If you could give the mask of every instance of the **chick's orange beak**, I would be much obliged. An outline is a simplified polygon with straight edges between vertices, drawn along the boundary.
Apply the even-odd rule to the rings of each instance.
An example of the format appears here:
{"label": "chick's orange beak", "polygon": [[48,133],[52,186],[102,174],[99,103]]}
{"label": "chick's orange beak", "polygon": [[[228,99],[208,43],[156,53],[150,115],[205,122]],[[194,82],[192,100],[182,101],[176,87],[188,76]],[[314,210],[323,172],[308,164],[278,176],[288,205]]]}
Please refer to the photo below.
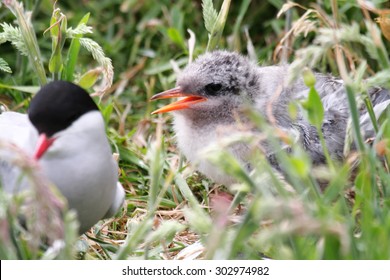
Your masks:
{"label": "chick's orange beak", "polygon": [[43,133],[44,134],[40,134],[36,147],[34,155],[34,157],[37,161],[38,160],[42,157],[47,150],[54,142],[56,138],[49,138]]}
{"label": "chick's orange beak", "polygon": [[183,98],[175,102],[169,104],[163,107],[152,112],[152,114],[156,114],[168,112],[172,111],[185,109],[191,107],[189,106],[197,103],[207,101],[207,98],[201,96],[184,93],[180,87],[176,87],[176,88],[171,89],[157,94],[151,97],[151,101],[160,99],[164,99],[178,97],[183,97]]}

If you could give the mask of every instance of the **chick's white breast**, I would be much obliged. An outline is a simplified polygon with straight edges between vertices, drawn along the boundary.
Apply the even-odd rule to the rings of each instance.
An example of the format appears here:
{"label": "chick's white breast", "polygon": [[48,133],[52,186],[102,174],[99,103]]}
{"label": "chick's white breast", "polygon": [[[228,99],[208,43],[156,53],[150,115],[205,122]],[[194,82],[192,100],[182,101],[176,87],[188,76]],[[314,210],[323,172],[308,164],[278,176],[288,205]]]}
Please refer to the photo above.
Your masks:
{"label": "chick's white breast", "polygon": [[[181,114],[175,113],[174,122],[174,128],[176,135],[178,146],[180,150],[189,161],[202,173],[215,182],[226,185],[230,185],[236,181],[233,178],[226,174],[218,167],[209,162],[205,157],[204,153],[207,148],[220,146],[222,140],[228,136],[227,134],[236,133],[233,131],[236,127],[227,125],[216,124],[211,122],[207,125],[203,125],[202,127],[193,127],[188,119]],[[229,152],[232,153],[235,158],[244,163],[248,151],[247,146],[243,143],[229,147]]]}

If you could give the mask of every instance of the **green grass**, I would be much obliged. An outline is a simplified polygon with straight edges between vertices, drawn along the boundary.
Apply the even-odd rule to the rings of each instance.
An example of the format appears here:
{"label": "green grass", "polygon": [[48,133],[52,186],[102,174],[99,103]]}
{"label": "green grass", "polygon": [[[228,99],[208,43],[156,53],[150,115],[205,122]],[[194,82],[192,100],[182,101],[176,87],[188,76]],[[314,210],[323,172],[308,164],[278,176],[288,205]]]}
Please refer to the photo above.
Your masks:
{"label": "green grass", "polygon": [[[300,1],[301,7],[293,7],[276,18],[284,2],[280,0],[231,2],[227,1],[204,1],[204,11],[199,1],[133,1],[92,1],[57,4],[63,15],[53,12],[51,0],[26,1],[25,8],[33,11],[32,18],[33,29],[28,27],[12,42],[29,37],[27,57],[9,42],[0,41],[0,56],[13,72],[0,70],[0,106],[25,113],[33,92],[47,80],[64,79],[82,83],[92,94],[103,76],[107,86],[95,96],[106,122],[107,133],[115,153],[119,154],[120,180],[127,191],[125,208],[114,218],[100,222],[78,239],[74,214],[63,207],[65,218],[59,224],[60,234],[55,227],[48,241],[60,238],[66,241],[57,254],[41,241],[44,232],[24,230],[18,226],[12,206],[22,204],[24,198],[8,198],[0,191],[1,259],[73,258],[80,259],[159,259],[188,258],[225,259],[259,259],[265,256],[276,259],[390,259],[390,179],[387,161],[390,154],[390,125],[388,116],[384,115],[376,125],[378,134],[371,144],[365,143],[359,131],[356,102],[370,103],[365,94],[369,85],[389,86],[389,44],[382,35],[386,32],[373,19],[379,16],[367,10],[366,16],[355,1],[329,1],[325,4],[310,6],[311,1]],[[285,60],[291,62],[294,75],[300,76],[305,66],[342,77],[345,82],[352,115],[350,139],[356,139],[357,151],[350,151],[344,163],[328,161],[327,165],[318,168],[312,166],[305,151],[295,146],[290,154],[281,151],[276,155],[286,173],[289,184],[271,167],[256,146],[256,135],[240,135],[239,139],[254,148],[251,163],[256,170],[248,174],[223,147],[212,147],[207,154],[208,159],[236,178],[241,183],[228,188],[214,184],[191,168],[176,147],[169,115],[153,116],[149,115],[159,104],[147,102],[152,95],[173,86],[175,81],[174,65],[183,68],[191,57],[217,47],[246,53],[266,65]],[[279,134],[255,112],[248,108],[247,115],[278,148],[280,141],[294,141]],[[318,127],[323,117],[316,90],[312,88],[305,106],[309,120]],[[23,20],[23,16],[15,16],[3,5],[0,9],[0,21],[15,26],[15,19]],[[38,203],[28,206],[50,210],[50,203],[60,203],[60,198],[47,191],[42,194],[49,199],[49,204]],[[83,23],[92,27],[93,34],[80,30],[72,35],[67,29],[77,30]],[[327,178],[329,186],[322,192],[317,178]],[[39,50],[39,60],[31,64],[30,53]],[[193,48],[186,44],[192,30],[195,37]],[[45,190],[43,180],[38,178],[36,192]],[[33,167],[26,165],[26,173],[34,177]],[[109,58],[112,62],[114,74],[111,85]],[[296,32],[286,33],[284,27],[293,28]],[[45,227],[49,221],[36,218]],[[226,147],[237,138],[224,141]],[[0,149],[9,149],[0,142]],[[199,241],[204,249],[199,251]]]}

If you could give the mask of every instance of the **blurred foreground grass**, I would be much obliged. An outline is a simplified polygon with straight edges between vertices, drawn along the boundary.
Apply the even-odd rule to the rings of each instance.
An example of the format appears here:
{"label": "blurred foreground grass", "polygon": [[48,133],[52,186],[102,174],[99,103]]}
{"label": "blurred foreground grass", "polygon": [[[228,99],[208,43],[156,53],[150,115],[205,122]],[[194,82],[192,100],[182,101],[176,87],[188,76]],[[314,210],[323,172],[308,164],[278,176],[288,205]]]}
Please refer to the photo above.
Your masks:
{"label": "blurred foreground grass", "polygon": [[[390,259],[390,178],[386,160],[389,156],[390,126],[387,115],[378,124],[378,136],[369,143],[361,143],[357,151],[349,152],[345,162],[314,168],[303,150],[295,146],[291,154],[281,152],[277,155],[287,175],[289,185],[269,166],[261,152],[254,148],[252,163],[256,170],[249,175],[223,148],[234,141],[246,141],[255,148],[256,135],[244,135],[228,139],[218,147],[209,147],[207,157],[225,171],[238,178],[241,183],[227,188],[216,185],[194,171],[176,149],[169,116],[149,116],[156,105],[147,101],[153,94],[173,86],[177,70],[183,67],[194,57],[216,46],[241,52],[266,65],[283,61],[291,62],[296,76],[307,66],[342,77],[352,98],[364,103],[367,84],[361,79],[368,78],[368,84],[389,87],[389,67],[388,44],[383,36],[389,31],[384,5],[375,0],[377,11],[360,1],[301,1],[298,5],[284,5],[282,0],[231,2],[225,26],[223,20],[214,24],[223,1],[214,1],[215,14],[209,1],[203,1],[206,21],[204,25],[201,1],[83,1],[72,3],[61,1],[57,4],[66,19],[66,27],[60,13],[52,17],[53,6],[50,0],[26,1],[24,9],[33,11],[31,17],[47,79],[65,78],[78,82],[85,80],[92,93],[97,72],[107,82],[107,72],[101,71],[102,64],[82,47],[77,55],[70,51],[81,37],[95,40],[114,65],[113,85],[96,98],[107,124],[107,132],[115,153],[119,153],[120,179],[127,192],[126,205],[116,218],[100,222],[85,235],[77,240],[74,216],[68,212],[64,224],[65,238],[48,246],[37,243],[37,237],[16,226],[14,201],[1,194],[0,222],[1,226],[0,259],[14,258],[147,259],[260,259],[264,256],[277,259]],[[5,86],[38,86],[44,79],[39,79],[27,57],[20,54],[11,44],[0,39],[0,57],[8,63],[12,73],[0,72],[1,83],[0,106],[25,113],[32,93],[9,89]],[[275,129],[248,108],[248,115],[267,137],[278,141]],[[57,35],[70,27],[76,28],[83,22],[93,28],[93,33],[78,33],[64,41]],[[0,22],[17,25],[11,11],[3,6],[0,10]],[[359,140],[360,130],[352,123],[349,137]],[[317,182],[319,178],[330,182],[323,193]],[[70,70],[69,54],[74,55],[75,63]],[[59,51],[58,44],[64,44]]]}

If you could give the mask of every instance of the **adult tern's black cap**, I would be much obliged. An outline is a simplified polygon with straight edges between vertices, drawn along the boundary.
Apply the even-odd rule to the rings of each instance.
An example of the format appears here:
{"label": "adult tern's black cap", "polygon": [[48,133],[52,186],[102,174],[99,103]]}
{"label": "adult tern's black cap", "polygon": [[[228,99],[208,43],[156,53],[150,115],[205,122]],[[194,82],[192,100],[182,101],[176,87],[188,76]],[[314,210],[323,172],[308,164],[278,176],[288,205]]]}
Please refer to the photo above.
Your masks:
{"label": "adult tern's black cap", "polygon": [[56,133],[65,129],[81,116],[90,111],[97,110],[99,109],[93,100],[87,92],[79,86],[67,81],[53,81],[42,87],[32,99],[28,112],[28,117],[40,134],[44,134],[48,137],[52,136]]}

